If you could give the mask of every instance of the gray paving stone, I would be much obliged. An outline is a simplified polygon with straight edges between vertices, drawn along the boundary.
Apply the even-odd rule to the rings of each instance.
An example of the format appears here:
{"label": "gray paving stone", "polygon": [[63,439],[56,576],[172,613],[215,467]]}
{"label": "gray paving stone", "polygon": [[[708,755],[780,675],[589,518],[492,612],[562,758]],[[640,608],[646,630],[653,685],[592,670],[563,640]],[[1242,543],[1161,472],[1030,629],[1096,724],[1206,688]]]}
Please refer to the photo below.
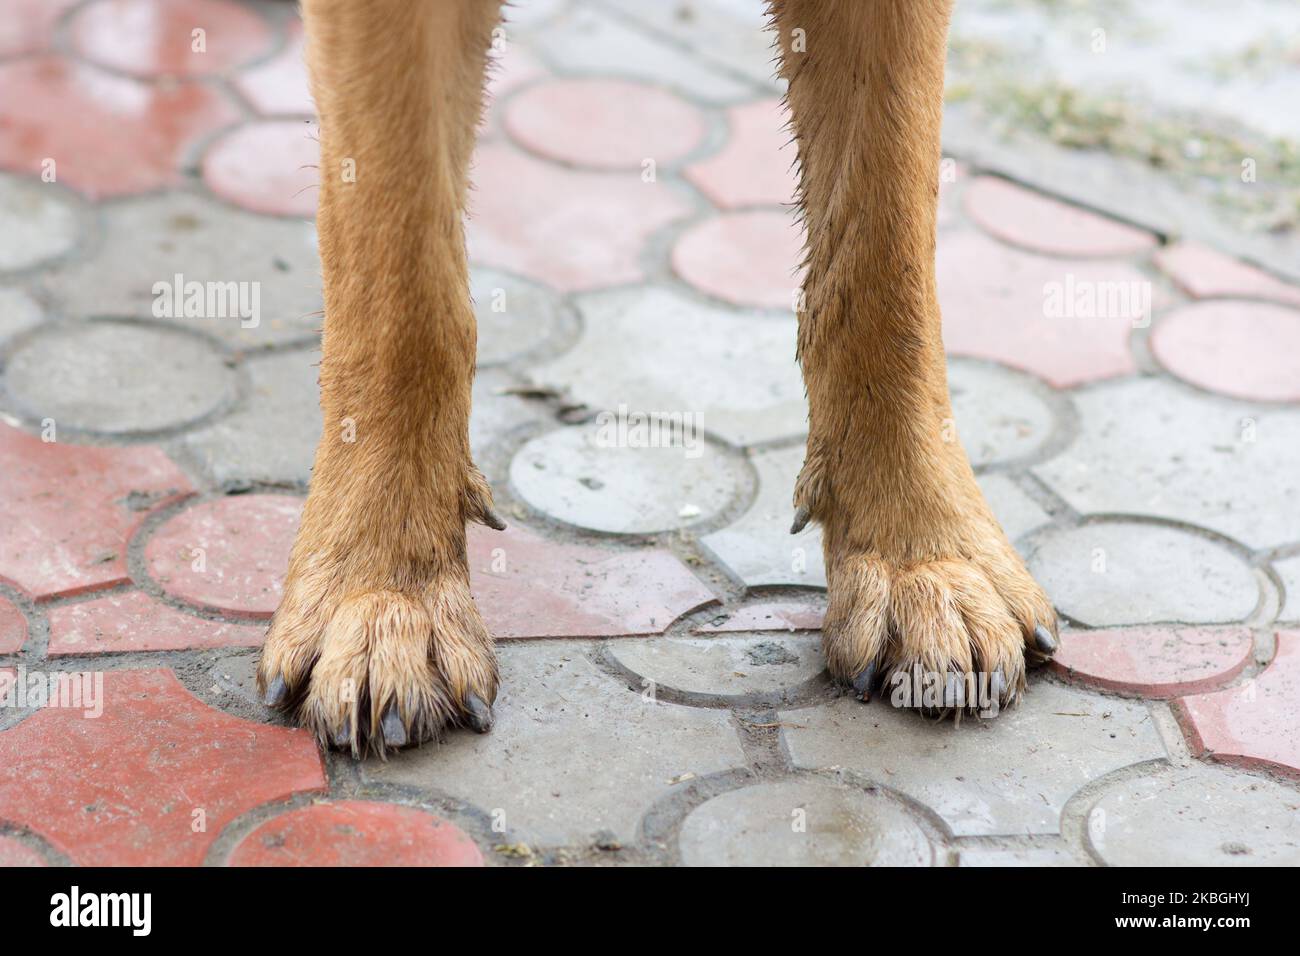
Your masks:
{"label": "gray paving stone", "polygon": [[469,801],[488,814],[500,810],[507,830],[502,841],[547,845],[584,843],[601,830],[610,830],[625,844],[634,841],[640,818],[651,803],[689,779],[746,764],[727,712],[652,702],[597,669],[586,656],[590,645],[580,642],[509,642],[499,647],[503,686],[494,709],[495,724],[491,734],[453,733],[441,744],[366,763],[361,771],[366,780],[432,788]]}
{"label": "gray paving stone", "polygon": [[1279,615],[1280,619],[1284,621],[1300,621],[1300,555],[1283,560],[1273,562],[1273,566],[1281,577],[1285,591],[1285,602]]}
{"label": "gray paving stone", "polygon": [[588,6],[573,8],[564,16],[538,32],[533,39],[534,46],[542,56],[566,74],[584,74],[604,77],[613,76],[648,81],[709,102],[728,103],[753,98],[756,86],[751,82],[742,82],[642,30],[633,29],[617,18]]}
{"label": "gray paving stone", "polygon": [[990,507],[1013,543],[1023,535],[1050,520],[1050,516],[1037,503],[1018,487],[1012,479],[1003,474],[994,473],[978,476],[977,481]]}
{"label": "gray paving stone", "polygon": [[[156,317],[188,328],[202,329],[236,347],[248,348],[294,340],[311,340],[321,325],[321,282],[313,223],[253,215],[194,195],[174,193],[116,202],[103,207],[104,235],[90,258],[53,269],[42,278],[63,313],[72,316],[115,316]],[[243,328],[238,315],[195,318],[154,316],[155,283],[174,283],[177,273],[187,282],[246,283],[249,294],[256,290],[260,315],[256,327]]]}
{"label": "gray paving stone", "polygon": [[1071,796],[1085,783],[1124,766],[1165,756],[1164,748],[1144,705],[1137,702],[1106,698],[1035,679],[1022,703],[993,719],[968,718],[959,725],[925,719],[917,714],[878,703],[866,705],[845,696],[826,706],[780,712],[783,732],[796,767],[809,768],[839,767],[856,771],[879,783],[907,794],[938,813],[956,835],[1034,834],[1059,832],[1060,811]]}
{"label": "gray paving stone", "polygon": [[752,315],[700,304],[675,292],[651,287],[597,293],[578,299],[585,326],[578,344],[561,358],[534,369],[533,378],[541,384],[569,389],[575,398],[595,408],[613,410],[625,403],[632,412],[664,415],[691,413],[705,430],[739,446],[805,433],[806,411],[802,381],[794,359],[796,319]]}
{"label": "gray paving stone", "polygon": [[1064,847],[1011,847],[1005,848],[983,847],[961,848],[958,859],[958,866],[965,867],[1076,867],[1086,865]]}
{"label": "gray paving stone", "polygon": [[236,411],[182,437],[181,442],[210,479],[217,484],[245,481],[293,484],[307,484],[321,430],[321,414],[319,409],[318,364],[321,355],[317,349],[304,349],[251,357],[244,363],[251,384],[247,398]]}
{"label": "gray paving stone", "polygon": [[709,637],[671,637],[610,642],[606,649],[608,656],[623,667],[661,688],[692,694],[731,698],[793,691],[822,672],[824,666],[818,634],[750,633],[741,632]]}
{"label": "gray paving stone", "polygon": [[535,284],[498,271],[481,267],[471,269],[471,295],[474,302],[478,326],[478,343],[477,362],[481,366],[503,363],[536,349],[560,331],[564,324],[561,302],[554,293]]}
{"label": "gray paving stone", "polygon": [[178,426],[202,417],[234,399],[237,378],[227,359],[208,340],[163,326],[111,321],[107,322],[63,322],[38,330],[14,349],[4,370],[4,389],[16,405],[37,419],[53,418],[57,425],[110,434],[140,433]]}
{"label": "gray paving stone", "polygon": [[1081,421],[1081,434],[1065,452],[1032,469],[1080,512],[1142,514],[1193,523],[1227,535],[1255,549],[1300,541],[1300,409],[1257,405],[1204,395],[1162,379],[1141,379],[1102,385],[1074,394]]}
{"label": "gray paving stone", "polygon": [[1035,544],[1028,566],[1062,612],[1083,624],[1098,627],[1162,622],[1200,624],[1235,622],[1248,617],[1260,596],[1252,570],[1233,553],[1204,538],[1178,529],[1128,522],[1107,522],[1047,531]]}
{"label": "gray paving stone", "polygon": [[80,231],[79,217],[76,209],[59,187],[36,180],[0,174],[0,271],[15,271],[30,268],[68,253],[77,243]]}
{"label": "gray paving stone", "polygon": [[701,538],[702,543],[740,579],[748,586],[787,584],[826,587],[820,529],[811,524],[796,536],[789,533],[794,514],[792,499],[794,483],[804,459],[803,445],[789,448],[753,452],[750,457],[759,477],[759,491],[753,504],[735,523]]}
{"label": "gray paving stone", "polygon": [[[592,426],[561,428],[527,442],[515,455],[509,471],[512,485],[521,498],[552,518],[592,530],[626,534],[649,533],[687,527],[712,518],[738,496],[746,481],[743,464],[697,436],[674,434],[667,430],[657,433],[656,447],[630,447],[614,422]],[[636,441],[650,440],[647,432]]]}
{"label": "gray paving stone", "polygon": [[683,823],[679,839],[682,862],[691,866],[932,866],[936,855],[923,829],[897,804],[877,790],[864,790],[837,783],[804,778],[752,785],[717,796],[693,811]]}
{"label": "gray paving stone", "polygon": [[978,467],[1032,455],[1049,437],[1054,424],[1051,410],[1024,378],[999,367],[966,359],[953,359],[949,361],[948,376],[957,436],[962,443],[973,466]]}
{"label": "gray paving stone", "polygon": [[1092,852],[1110,865],[1239,867],[1243,866],[1300,866],[1300,795],[1294,787],[1234,770],[1195,764],[1118,783],[1108,789],[1088,808],[1086,838]]}
{"label": "gray paving stone", "polygon": [[39,324],[43,318],[43,311],[38,303],[25,291],[17,287],[3,286],[0,290],[0,348],[4,341]]}
{"label": "gray paving stone", "polygon": [[471,451],[477,459],[483,458],[489,447],[502,440],[513,430],[524,425],[555,421],[544,404],[523,399],[510,391],[515,383],[513,378],[502,370],[489,368],[477,370],[473,387],[470,426]]}

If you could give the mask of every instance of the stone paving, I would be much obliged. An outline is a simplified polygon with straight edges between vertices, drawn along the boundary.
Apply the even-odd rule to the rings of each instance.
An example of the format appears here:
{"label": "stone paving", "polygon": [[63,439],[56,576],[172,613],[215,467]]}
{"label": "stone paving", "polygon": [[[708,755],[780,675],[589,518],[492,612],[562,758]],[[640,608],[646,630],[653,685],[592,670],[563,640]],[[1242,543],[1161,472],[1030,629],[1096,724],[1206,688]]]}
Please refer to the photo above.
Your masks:
{"label": "stone paving", "polygon": [[[794,176],[768,50],[750,0],[669,4],[521,2],[512,13],[477,156],[469,234],[481,338],[471,443],[512,527],[469,535],[473,591],[499,644],[503,681],[494,730],[363,763],[328,752],[260,707],[252,684],[257,645],[276,605],[319,431],[315,371],[321,303],[313,224],[316,150],[297,19],[288,4],[198,0],[6,0],[0,45],[0,619],[0,864],[419,865],[865,863],[922,866],[1300,864],[1300,286],[1202,242],[1159,232],[1025,188],[959,150],[943,164],[938,258],[957,428],[993,507],[1064,615],[1064,648],[1014,711],[956,726],[844,697],[827,682],[818,644],[825,580],[816,530],[789,537],[791,485],[802,461],[806,411],[793,353],[799,238],[789,207]],[[259,295],[254,311],[160,309],[157,283],[244,282]],[[640,416],[678,417],[672,448],[601,431]],[[103,692],[45,707],[52,674],[100,676]]]}

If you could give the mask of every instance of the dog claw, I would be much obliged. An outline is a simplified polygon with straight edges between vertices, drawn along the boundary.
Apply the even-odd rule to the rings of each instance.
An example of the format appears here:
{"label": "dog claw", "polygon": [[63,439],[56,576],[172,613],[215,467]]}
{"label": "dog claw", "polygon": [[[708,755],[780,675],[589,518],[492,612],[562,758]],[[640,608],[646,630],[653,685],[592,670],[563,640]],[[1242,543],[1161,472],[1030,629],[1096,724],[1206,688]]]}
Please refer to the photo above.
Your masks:
{"label": "dog claw", "polygon": [[877,666],[874,660],[850,683],[859,699],[865,702],[869,702],[874,683]]}
{"label": "dog claw", "polygon": [[1054,654],[1058,647],[1058,642],[1048,630],[1042,625],[1037,625],[1034,630],[1035,643],[1038,650],[1047,655]]}
{"label": "dog claw", "polygon": [[471,692],[466,698],[465,705],[469,726],[478,733],[486,733],[492,728],[493,718],[491,707],[484,702],[478,695]]}
{"label": "dog claw", "polygon": [[381,721],[381,726],[384,742],[386,746],[397,748],[404,746],[408,743],[407,733],[396,704],[391,704],[385,713]]}
{"label": "dog claw", "polygon": [[805,506],[801,506],[796,510],[790,533],[797,534],[805,528],[810,518],[810,514],[809,509]]}
{"label": "dog claw", "polygon": [[264,696],[264,705],[269,708],[278,708],[284,703],[288,695],[287,685],[282,675],[277,675],[270,684]]}
{"label": "dog claw", "polygon": [[486,526],[495,530],[501,531],[505,530],[507,526],[505,521],[501,517],[493,508],[485,508],[482,517],[482,523]]}
{"label": "dog claw", "polygon": [[346,725],[336,730],[333,736],[333,742],[334,746],[340,749],[349,749],[351,745],[352,734],[350,726]]}

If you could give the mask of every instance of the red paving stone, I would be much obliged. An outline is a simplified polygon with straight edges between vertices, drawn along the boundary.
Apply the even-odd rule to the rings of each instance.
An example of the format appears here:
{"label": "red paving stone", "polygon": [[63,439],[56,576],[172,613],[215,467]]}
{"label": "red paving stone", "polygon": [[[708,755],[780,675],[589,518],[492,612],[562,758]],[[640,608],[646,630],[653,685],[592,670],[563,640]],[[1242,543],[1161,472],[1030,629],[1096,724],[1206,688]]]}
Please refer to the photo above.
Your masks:
{"label": "red paving stone", "polygon": [[470,196],[469,247],[473,263],[507,270],[561,291],[581,291],[629,283],[645,277],[639,260],[646,241],[653,232],[691,213],[687,200],[662,181],[646,183],[636,176],[575,172],[523,155],[503,144],[486,144],[477,151],[470,176],[475,188]]}
{"label": "red paving stone", "polygon": [[103,713],[95,719],[71,708],[43,708],[0,735],[0,806],[7,821],[29,828],[80,865],[199,865],[222,828],[256,806],[327,787],[322,762],[314,741],[306,731],[253,723],[213,710],[188,692],[169,670],[134,670],[103,673]]}
{"label": "red paving stone", "polygon": [[1288,284],[1258,269],[1245,264],[1198,243],[1185,241],[1159,249],[1154,256],[1155,263],[1182,289],[1195,298],[1226,297],[1258,298],[1300,307],[1300,287]]}
{"label": "red paving stone", "polygon": [[23,645],[27,636],[27,624],[24,616],[17,606],[7,599],[0,597],[0,654],[7,654],[16,653]]}
{"label": "red paving stone", "polygon": [[1156,357],[1172,374],[1201,387],[1233,397],[1265,401],[1300,401],[1300,311],[1267,303],[1236,301],[1208,301],[1185,306],[1165,316],[1151,333],[1151,348]]}
{"label": "red paving stone", "polygon": [[319,140],[317,126],[300,120],[274,120],[247,124],[224,134],[210,146],[202,162],[202,178],[213,193],[234,204],[254,212],[311,219],[315,217],[321,172],[319,168]]}
{"label": "red paving stone", "polygon": [[790,116],[780,100],[773,98],[733,107],[727,113],[729,136],[724,145],[712,155],[687,167],[683,174],[716,205],[729,210],[748,206],[789,204],[793,202],[797,184],[796,151],[790,131],[784,127]]}
{"label": "red paving stone", "polygon": [[158,449],[141,445],[118,448],[80,446],[48,442],[0,423],[0,474],[6,477],[0,501],[0,578],[10,581],[37,600],[83,593],[128,581],[126,554],[128,541],[147,513],[139,507],[163,502],[193,491],[187,477]]}
{"label": "red paving stone", "polygon": [[824,608],[789,602],[776,602],[742,607],[722,622],[705,624],[694,628],[695,633],[718,633],[748,631],[771,631],[820,630],[824,616]]}
{"label": "red paving stone", "polygon": [[445,867],[483,866],[482,855],[472,840],[455,825],[420,810],[386,803],[358,801],[321,803],[287,812],[260,825],[236,846],[229,861],[229,866],[330,866],[353,867],[378,866],[422,866]]}
{"label": "red paving stone", "polygon": [[486,84],[484,117],[479,136],[481,143],[495,138],[499,119],[498,115],[503,106],[502,100],[517,89],[549,75],[547,68],[534,56],[518,44],[510,42],[502,53],[491,52]]}
{"label": "red paving stone", "polygon": [[39,175],[44,160],[54,160],[57,180],[94,199],[143,192],[182,183],[182,163],[193,144],[202,137],[239,119],[239,114],[223,95],[203,85],[190,83],[157,87],[49,56],[0,64],[0,100],[4,105],[4,118],[0,125],[0,168]]}
{"label": "red paving stone", "polygon": [[285,47],[273,57],[257,65],[244,69],[233,78],[234,85],[260,114],[269,116],[284,115],[315,116],[315,106],[310,94],[304,57],[305,47],[305,34],[300,20],[294,19],[288,24]]}
{"label": "red paving stone", "polygon": [[676,618],[715,599],[713,594],[670,553],[656,548],[630,552],[549,541],[514,524],[506,532],[494,532],[474,525],[468,533],[472,591],[491,634],[498,638],[661,634]]}
{"label": "red paving stone", "polygon": [[1174,710],[1196,756],[1210,757],[1218,761],[1254,769],[1271,769],[1300,778],[1300,710],[1295,706],[1300,697],[1300,631],[1284,631],[1277,634],[1277,651],[1274,659],[1259,676],[1240,685],[1218,692],[1182,698],[1174,703]]}
{"label": "red paving stone", "polygon": [[49,653],[51,657],[65,655],[261,646],[265,632],[264,627],[210,621],[192,616],[160,603],[142,592],[127,592],[51,609],[48,614],[50,624]]}
{"label": "red paving stone", "polygon": [[[1139,307],[1113,315],[1078,315],[1080,298],[1086,289],[1104,299],[1105,289],[1131,288],[1133,303],[1139,302],[1142,289],[1150,289],[1150,282],[1132,265],[1044,258],[1006,247],[976,233],[962,231],[942,234],[938,243],[937,274],[945,345],[949,353],[993,360],[1030,372],[1061,388],[1134,372],[1136,367],[1128,345],[1135,321],[1142,321]],[[1062,311],[1073,302],[1076,315],[1048,316],[1050,290],[1058,290]],[[1165,300],[1157,290],[1151,289],[1152,307],[1157,309]]]}
{"label": "red paving stone", "polygon": [[786,211],[755,210],[725,214],[708,219],[689,228],[679,237],[672,250],[673,269],[680,277],[702,292],[736,305],[793,311],[802,278],[798,270],[801,254],[802,234],[792,215]]}
{"label": "red paving stone", "polygon": [[582,167],[642,171],[644,160],[651,159],[658,166],[674,163],[699,145],[705,133],[704,119],[698,109],[673,94],[650,85],[624,80],[602,79],[553,79],[533,86],[512,99],[504,115],[505,128],[516,142],[540,156]]}
{"label": "red paving stone", "polygon": [[300,517],[301,498],[282,495],[236,495],[205,502],[182,511],[160,527],[145,547],[145,561],[150,575],[170,595],[193,606],[260,618],[269,618],[279,604],[285,570]]}
{"label": "red paving stone", "polygon": [[19,867],[43,867],[48,865],[40,854],[14,837],[0,835],[0,868]]}
{"label": "red paving stone", "polygon": [[965,190],[964,203],[967,214],[986,231],[1002,240],[1042,254],[1077,257],[1118,257],[1141,253],[1156,246],[1156,238],[1152,234],[1023,188],[999,178],[979,177]]}
{"label": "red paving stone", "polygon": [[1092,631],[1071,631],[1063,638],[1061,647],[1050,666],[1071,682],[1102,690],[1134,694],[1151,698],[1167,698],[1208,691],[1225,685],[1240,674],[1251,658],[1253,639],[1248,628],[1179,627],[1175,628],[1138,627]]}
{"label": "red paving stone", "polygon": [[[71,45],[85,60],[140,77],[191,76],[221,73],[270,51],[274,37],[269,25],[247,6],[218,0],[94,0],[73,17],[70,27]],[[193,48],[200,42],[193,35],[195,30],[203,30],[201,51]]]}
{"label": "red paving stone", "polygon": [[0,18],[0,56],[7,57],[44,51],[49,47],[56,23],[63,14],[77,4],[80,0],[6,0],[4,11],[4,16]]}

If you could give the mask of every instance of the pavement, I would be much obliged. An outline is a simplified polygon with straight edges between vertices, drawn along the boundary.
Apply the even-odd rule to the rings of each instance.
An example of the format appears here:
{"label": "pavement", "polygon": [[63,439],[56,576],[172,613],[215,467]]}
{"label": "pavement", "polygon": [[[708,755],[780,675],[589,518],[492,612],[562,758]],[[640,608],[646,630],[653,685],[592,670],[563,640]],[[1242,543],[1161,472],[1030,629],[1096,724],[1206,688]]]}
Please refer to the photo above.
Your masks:
{"label": "pavement", "polygon": [[[491,735],[461,733],[381,762],[328,753],[256,702],[255,655],[277,601],[319,431],[316,377],[321,300],[313,223],[317,147],[293,7],[228,0],[7,0],[0,46],[0,659],[9,692],[0,711],[0,864],[359,865],[881,864],[926,866],[1300,864],[1300,301],[1294,233],[1273,218],[1261,229],[1149,161],[1126,180],[1134,154],[1116,141],[1083,154],[1055,134],[1008,152],[1007,137],[1035,137],[1034,124],[979,132],[962,89],[949,91],[953,136],[942,163],[938,270],[957,426],[991,504],[1063,615],[1063,649],[1015,710],[958,725],[844,697],[826,679],[818,643],[825,583],[816,529],[787,535],[806,425],[803,389],[793,359],[799,237],[790,208],[793,163],[758,7],[752,0],[520,2],[502,36],[474,177],[469,237],[481,338],[471,443],[511,529],[470,532],[472,588],[498,644],[504,682]],[[975,27],[1032,4],[985,1],[954,26],[955,84],[966,83]],[[1134,183],[1157,182],[1181,203],[1128,202]],[[1296,63],[1279,57],[1272,83],[1294,83]]]}

